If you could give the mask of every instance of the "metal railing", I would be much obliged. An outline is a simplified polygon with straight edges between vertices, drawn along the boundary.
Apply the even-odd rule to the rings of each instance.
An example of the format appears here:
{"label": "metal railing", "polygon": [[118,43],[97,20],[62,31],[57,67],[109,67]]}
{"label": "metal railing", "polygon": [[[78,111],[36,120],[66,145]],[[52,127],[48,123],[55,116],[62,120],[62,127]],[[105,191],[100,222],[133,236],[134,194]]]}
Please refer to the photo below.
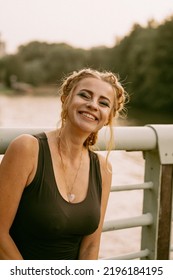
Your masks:
{"label": "metal railing", "polygon": [[[144,195],[143,204],[143,214],[136,217],[105,222],[103,229],[103,233],[109,230],[117,230],[135,227],[142,227],[141,242],[141,250],[138,252],[121,256],[117,256],[110,259],[132,259],[136,258],[147,259],[169,259],[170,251],[172,251],[171,242],[171,225],[172,203],[173,173],[173,125],[149,125],[151,126],[139,127],[118,127],[114,129],[114,133],[116,145],[116,150],[137,151],[142,151],[145,160],[144,183],[142,184],[122,186],[113,186],[111,191],[143,190]],[[100,146],[104,151],[105,147],[105,140],[108,136],[105,137],[105,132],[102,130],[100,140]]]}
{"label": "metal railing", "polygon": [[[119,191],[142,190],[144,194],[143,205],[143,212],[140,216],[123,219],[116,219],[112,221],[105,221],[103,228],[103,233],[109,231],[120,230],[128,228],[138,227],[142,227],[141,236],[141,251],[120,256],[116,256],[108,259],[134,259],[138,258],[142,259],[159,260],[169,259],[170,250],[173,250],[171,246],[171,229],[172,199],[173,177],[173,125],[148,125],[150,126],[138,127],[115,127],[113,130],[115,141],[115,150],[138,151],[142,151],[145,161],[145,171],[144,182],[141,184],[118,186],[112,186],[111,191]],[[16,129],[12,128],[0,128],[0,154],[4,154],[11,140],[17,136],[24,133],[34,134],[47,129],[45,128],[36,128],[26,129],[20,128]],[[104,128],[99,132],[98,145],[99,149],[103,151],[106,150],[106,143],[109,138],[109,131]]]}

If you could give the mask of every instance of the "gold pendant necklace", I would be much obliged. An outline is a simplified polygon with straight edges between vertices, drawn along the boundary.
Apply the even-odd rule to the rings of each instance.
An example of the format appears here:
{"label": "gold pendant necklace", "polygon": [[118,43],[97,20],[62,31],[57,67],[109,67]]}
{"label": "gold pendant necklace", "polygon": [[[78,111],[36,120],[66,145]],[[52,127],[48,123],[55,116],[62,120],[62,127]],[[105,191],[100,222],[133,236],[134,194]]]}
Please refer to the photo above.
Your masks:
{"label": "gold pendant necklace", "polygon": [[68,190],[67,197],[69,202],[72,203],[75,199],[76,197],[74,193],[72,192],[73,190],[74,185],[78,176],[79,171],[82,163],[83,153],[83,148],[82,148],[80,156],[80,160],[79,165],[77,169],[76,173],[74,177],[73,183],[72,183],[70,188],[68,184],[67,183],[66,178],[66,174],[65,167],[61,152],[60,142],[61,140],[60,141],[60,137],[61,131],[58,137],[58,148],[60,156],[62,168],[63,168],[64,177],[64,181],[66,186],[67,192]]}

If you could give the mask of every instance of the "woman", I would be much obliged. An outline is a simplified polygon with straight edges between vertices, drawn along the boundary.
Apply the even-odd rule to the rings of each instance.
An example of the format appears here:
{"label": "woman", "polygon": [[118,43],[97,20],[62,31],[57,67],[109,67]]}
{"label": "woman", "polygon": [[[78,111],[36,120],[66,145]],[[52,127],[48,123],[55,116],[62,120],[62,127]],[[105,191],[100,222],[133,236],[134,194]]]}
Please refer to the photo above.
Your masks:
{"label": "woman", "polygon": [[102,228],[111,185],[111,165],[106,159],[90,150],[96,141],[98,131],[105,125],[111,125],[114,116],[123,109],[125,98],[125,92],[115,75],[109,72],[100,72],[90,69],[84,69],[72,74],[63,81],[60,91],[62,106],[62,123],[60,129],[33,136],[29,135],[22,135],[18,137],[10,144],[2,161],[0,169],[0,259],[18,260],[23,259],[55,259],[74,259],[87,260],[98,259],[99,247]]}

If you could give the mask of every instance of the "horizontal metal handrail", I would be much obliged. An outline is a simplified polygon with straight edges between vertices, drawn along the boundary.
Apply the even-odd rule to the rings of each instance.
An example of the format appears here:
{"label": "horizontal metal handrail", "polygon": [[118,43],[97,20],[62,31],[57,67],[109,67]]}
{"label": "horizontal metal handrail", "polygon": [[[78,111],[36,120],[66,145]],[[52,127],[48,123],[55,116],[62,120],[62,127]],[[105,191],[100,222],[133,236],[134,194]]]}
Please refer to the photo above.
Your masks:
{"label": "horizontal metal handrail", "polygon": [[118,230],[122,229],[135,227],[146,226],[153,224],[153,217],[150,212],[142,215],[130,218],[119,219],[115,220],[105,221],[104,223],[102,232],[104,232]]}
{"label": "horizontal metal handrail", "polygon": [[[157,145],[157,139],[156,135],[154,131],[151,127],[145,126],[129,126],[127,127],[114,127],[113,130],[113,134],[115,142],[115,150],[137,151],[146,151],[155,149]],[[110,133],[109,128],[104,127],[104,128],[99,131],[98,140],[97,145],[98,143],[98,147],[102,150],[107,150],[106,144],[109,140],[110,137]]]}
{"label": "horizontal metal handrail", "polygon": [[139,184],[123,185],[112,186],[111,188],[111,192],[119,191],[123,191],[138,190],[152,189],[153,187],[153,182],[149,181],[151,182],[146,182]]}
{"label": "horizontal metal handrail", "polygon": [[[144,126],[145,127],[114,127],[113,132],[115,140],[115,150],[143,151],[148,150],[152,150],[156,148],[157,142],[156,135],[154,131],[151,127]],[[47,131],[55,128],[48,127],[44,128],[0,128],[0,154],[4,154],[4,153],[8,146],[11,141],[16,137],[22,134],[34,134],[38,133],[42,131]],[[98,137],[98,141],[97,145],[99,149],[103,151],[107,149],[106,144],[109,139],[110,135],[109,128],[104,127],[104,128],[100,130]]]}
{"label": "horizontal metal handrail", "polygon": [[109,258],[105,258],[105,260],[128,260],[142,258],[149,256],[150,252],[148,249],[144,249],[146,250],[140,250],[142,251],[127,254],[121,255],[114,257]]}

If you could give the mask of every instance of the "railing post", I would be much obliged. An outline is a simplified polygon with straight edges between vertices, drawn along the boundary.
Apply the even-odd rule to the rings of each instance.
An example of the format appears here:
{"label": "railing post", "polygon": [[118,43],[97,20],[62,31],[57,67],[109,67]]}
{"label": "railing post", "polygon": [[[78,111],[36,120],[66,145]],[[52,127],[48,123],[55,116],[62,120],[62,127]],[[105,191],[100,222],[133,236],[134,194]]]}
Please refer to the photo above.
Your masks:
{"label": "railing post", "polygon": [[147,248],[151,251],[148,259],[152,259],[165,260],[169,259],[170,248],[171,234],[171,226],[172,204],[173,173],[173,131],[172,126],[168,125],[151,125],[150,127],[155,131],[157,140],[157,148],[150,152],[146,152],[145,157],[146,161],[145,170],[145,180],[149,180],[153,181],[153,190],[144,190],[144,196],[143,211],[144,213],[148,212],[148,208],[150,208],[150,211],[153,216],[154,221],[153,225],[147,227],[143,227],[142,231],[142,235],[141,248]]}
{"label": "railing post", "polygon": [[156,259],[157,254],[157,250],[156,248],[157,244],[158,230],[158,222],[160,202],[160,177],[161,171],[158,151],[156,150],[151,150],[153,151],[148,151],[144,153],[145,161],[145,176],[144,181],[152,181],[153,183],[153,188],[144,190],[143,207],[143,212],[144,214],[149,212],[152,214],[153,218],[153,224],[151,225],[142,227],[141,246],[141,250],[148,249],[149,249],[150,253],[147,257],[142,259],[148,259],[152,260]]}
{"label": "railing post", "polygon": [[158,230],[157,251],[157,260],[168,260],[169,258],[170,247],[171,237],[170,238],[171,228],[172,208],[172,197],[173,177],[173,165],[162,165],[161,185],[160,196],[160,206],[159,219]]}

